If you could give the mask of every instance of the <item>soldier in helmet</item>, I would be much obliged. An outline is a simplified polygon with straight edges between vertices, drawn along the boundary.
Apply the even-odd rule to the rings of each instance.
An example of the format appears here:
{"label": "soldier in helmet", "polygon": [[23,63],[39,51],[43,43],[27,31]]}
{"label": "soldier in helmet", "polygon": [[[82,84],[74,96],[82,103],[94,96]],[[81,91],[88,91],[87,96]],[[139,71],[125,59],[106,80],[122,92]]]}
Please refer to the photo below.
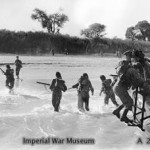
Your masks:
{"label": "soldier in helmet", "polygon": [[[130,95],[129,93],[129,89],[132,87],[139,87],[144,88],[146,83],[144,79],[144,78],[141,77],[136,69],[131,65],[129,60],[131,59],[131,55],[128,55],[126,61],[122,61],[117,69],[118,78],[117,81],[114,86],[113,89],[115,93],[120,99],[122,103],[118,108],[113,111],[113,114],[117,116],[120,120],[125,122],[128,123],[132,121],[127,117],[128,111],[131,111],[132,109],[133,104],[133,100]],[[122,115],[120,115],[121,110],[123,110],[123,111]],[[129,52],[126,52],[125,55],[130,54]],[[124,111],[123,109],[124,107]]]}

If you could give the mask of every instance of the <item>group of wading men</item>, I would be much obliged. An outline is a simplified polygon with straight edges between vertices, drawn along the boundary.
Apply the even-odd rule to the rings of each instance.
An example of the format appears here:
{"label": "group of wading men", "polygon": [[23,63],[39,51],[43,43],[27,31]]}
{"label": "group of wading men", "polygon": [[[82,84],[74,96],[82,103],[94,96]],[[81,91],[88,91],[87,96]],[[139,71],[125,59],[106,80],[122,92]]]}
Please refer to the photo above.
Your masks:
{"label": "group of wading men", "polygon": [[[131,111],[134,104],[133,100],[129,92],[131,88],[133,92],[137,87],[141,90],[143,95],[149,97],[150,93],[150,68],[149,59],[145,58],[145,56],[143,52],[138,50],[133,51],[128,50],[124,54],[126,57],[126,59],[119,62],[118,66],[114,69],[116,69],[116,75],[112,75],[113,77],[113,81],[110,80],[112,79],[106,79],[105,75],[100,75],[100,77],[102,85],[100,92],[100,97],[103,92],[104,96],[104,101],[105,105],[108,105],[109,101],[110,98],[112,102],[116,107],[116,108],[112,113],[122,121],[126,122],[127,123],[131,121],[127,116],[128,111]],[[92,95],[94,94],[94,89],[89,78],[87,73],[83,73],[83,74],[79,79],[77,83],[70,88],[76,88],[78,93],[78,109],[83,112],[85,111],[89,111],[89,100],[90,96],[89,92],[91,91]],[[62,96],[62,90],[63,92],[67,91],[67,86],[65,85],[65,81],[63,80],[60,72],[56,72],[56,78],[52,80],[52,82],[50,85],[50,89],[52,92],[52,104],[54,108],[54,111],[58,112],[59,111],[59,107]],[[10,91],[11,92],[14,86],[14,77],[13,73],[14,73],[13,69],[11,69],[10,65],[6,65],[6,71],[1,70],[6,76],[6,87],[8,87]],[[19,56],[15,57],[17,58],[15,62],[16,68],[16,74],[18,80],[19,78],[19,74],[21,67],[22,69],[22,63],[20,59],[19,61]],[[121,106],[117,103],[115,95],[117,95],[121,102]],[[122,109],[124,111],[121,113]]]}
{"label": "group of wading men", "polygon": [[[6,65],[6,71],[5,71],[0,68],[2,72],[6,77],[6,86],[9,90],[9,93],[13,93],[14,84],[15,80],[14,75],[14,69],[11,68],[10,65]],[[14,64],[16,68],[15,71],[16,75],[16,79],[20,80],[19,79],[19,76],[20,70],[22,67],[22,62],[23,61],[19,60],[19,56],[16,56],[16,60],[15,60]]]}
{"label": "group of wading men", "polygon": [[[131,96],[129,91],[135,91],[136,87],[140,89],[143,96],[145,96],[149,97],[150,91],[150,68],[149,59],[145,58],[145,56],[143,52],[139,50],[131,51],[129,50],[124,53],[125,57],[126,55],[125,60],[120,61],[118,65],[115,69],[116,69],[116,75],[112,75],[113,77],[113,81],[110,80],[112,79],[106,79],[105,75],[100,75],[100,78],[102,83],[102,87],[100,91],[100,96],[103,92],[104,96],[104,102],[107,106],[109,102],[109,99],[111,99],[113,104],[117,107],[116,108],[112,113],[122,121],[126,123],[128,123],[132,121],[127,117],[128,111],[132,111],[132,107],[134,104],[134,102]],[[94,92],[94,89],[89,78],[87,73],[83,73],[83,74],[79,79],[77,83],[70,88],[77,88],[78,96],[78,107],[80,111],[89,111],[89,98],[90,98],[89,94],[90,90],[93,96]],[[52,92],[52,102],[54,109],[54,111],[59,111],[59,107],[62,96],[62,90],[64,93],[67,89],[67,86],[65,85],[65,81],[63,80],[61,75],[60,72],[56,72],[56,79],[53,79],[52,83],[50,84],[50,88]],[[117,95],[122,103],[119,105],[116,100],[115,95]]]}

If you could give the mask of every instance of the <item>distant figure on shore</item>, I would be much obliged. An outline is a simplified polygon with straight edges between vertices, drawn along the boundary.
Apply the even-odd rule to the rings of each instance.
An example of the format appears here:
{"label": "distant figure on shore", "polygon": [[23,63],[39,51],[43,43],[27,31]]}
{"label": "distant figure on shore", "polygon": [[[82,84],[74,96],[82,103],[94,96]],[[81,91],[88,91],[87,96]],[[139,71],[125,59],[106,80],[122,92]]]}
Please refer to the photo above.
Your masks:
{"label": "distant figure on shore", "polygon": [[16,56],[15,67],[16,65],[16,75],[18,80],[19,78],[20,69],[22,68],[22,62],[23,61],[19,60],[19,56]]}
{"label": "distant figure on shore", "polygon": [[121,50],[116,50],[116,56],[119,58],[123,57],[122,56]]}
{"label": "distant figure on shore", "polygon": [[100,94],[100,97],[103,92],[105,96],[104,97],[104,101],[105,105],[108,105],[109,101],[110,98],[112,102],[117,108],[119,105],[116,101],[115,95],[112,88],[111,83],[112,83],[111,79],[105,79],[107,78],[103,75],[101,75],[100,78],[102,82],[102,86],[99,96]]}
{"label": "distant figure on shore", "polygon": [[55,53],[54,49],[51,50],[51,51],[51,52],[54,57]]}
{"label": "distant figure on shore", "polygon": [[69,53],[67,47],[64,51],[64,54],[67,56]]}
{"label": "distant figure on shore", "polygon": [[[93,96],[94,92],[94,89],[91,83],[91,81],[90,81],[87,73],[84,73],[83,76],[81,76],[77,84],[73,85],[72,88],[77,88],[78,90],[77,89],[78,93],[78,107],[79,111],[84,112],[85,110],[86,108],[86,111],[89,111],[89,100],[90,96],[89,95],[89,91],[91,91]],[[83,105],[85,102],[85,109],[84,109]]]}
{"label": "distant figure on shore", "polygon": [[50,88],[52,92],[52,104],[54,108],[54,111],[59,112],[59,107],[62,96],[62,90],[64,93],[67,89],[67,85],[66,87],[65,82],[66,81],[62,80],[62,76],[61,76],[60,72],[56,72],[56,79],[53,79],[51,85],[50,83]]}
{"label": "distant figure on shore", "polygon": [[9,93],[12,93],[13,92],[14,82],[15,81],[14,76],[14,71],[15,70],[11,69],[10,65],[6,65],[6,71],[3,71],[1,68],[2,73],[6,76],[6,86],[9,90]]}

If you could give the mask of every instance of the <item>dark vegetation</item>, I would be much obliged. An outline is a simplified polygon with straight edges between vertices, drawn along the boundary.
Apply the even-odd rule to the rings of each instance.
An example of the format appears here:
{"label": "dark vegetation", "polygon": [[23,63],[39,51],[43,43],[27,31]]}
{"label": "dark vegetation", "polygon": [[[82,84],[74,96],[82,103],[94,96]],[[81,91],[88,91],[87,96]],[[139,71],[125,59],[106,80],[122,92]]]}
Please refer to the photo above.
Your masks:
{"label": "dark vegetation", "polygon": [[84,38],[72,37],[68,35],[66,35],[56,34],[58,35],[41,32],[17,32],[4,30],[0,30],[0,53],[22,54],[39,55],[45,54],[49,54],[52,49],[54,49],[55,53],[59,53],[60,54],[64,53],[65,48],[67,48],[69,52],[69,54],[90,54],[99,53],[102,51],[108,53],[115,53],[117,50],[123,52],[129,49],[137,49],[142,50],[145,52],[149,52],[150,48],[150,42],[140,41],[125,40],[114,38],[115,39],[103,38],[94,38],[90,39],[88,38]]}

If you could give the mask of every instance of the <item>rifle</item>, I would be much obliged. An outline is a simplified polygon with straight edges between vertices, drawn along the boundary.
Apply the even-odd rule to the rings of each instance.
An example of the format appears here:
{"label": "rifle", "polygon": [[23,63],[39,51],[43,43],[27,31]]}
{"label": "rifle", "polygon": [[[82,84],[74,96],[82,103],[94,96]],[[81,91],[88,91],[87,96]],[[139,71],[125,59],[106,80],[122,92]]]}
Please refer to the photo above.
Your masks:
{"label": "rifle", "polygon": [[73,89],[71,86],[69,89],[68,87],[68,90]]}
{"label": "rifle", "polygon": [[114,77],[118,77],[118,75],[110,74],[110,76]]}
{"label": "rifle", "polygon": [[41,82],[36,82],[36,83],[45,85],[50,86],[50,84]]}
{"label": "rifle", "polygon": [[5,73],[0,67],[0,71],[1,70],[4,75]]}

